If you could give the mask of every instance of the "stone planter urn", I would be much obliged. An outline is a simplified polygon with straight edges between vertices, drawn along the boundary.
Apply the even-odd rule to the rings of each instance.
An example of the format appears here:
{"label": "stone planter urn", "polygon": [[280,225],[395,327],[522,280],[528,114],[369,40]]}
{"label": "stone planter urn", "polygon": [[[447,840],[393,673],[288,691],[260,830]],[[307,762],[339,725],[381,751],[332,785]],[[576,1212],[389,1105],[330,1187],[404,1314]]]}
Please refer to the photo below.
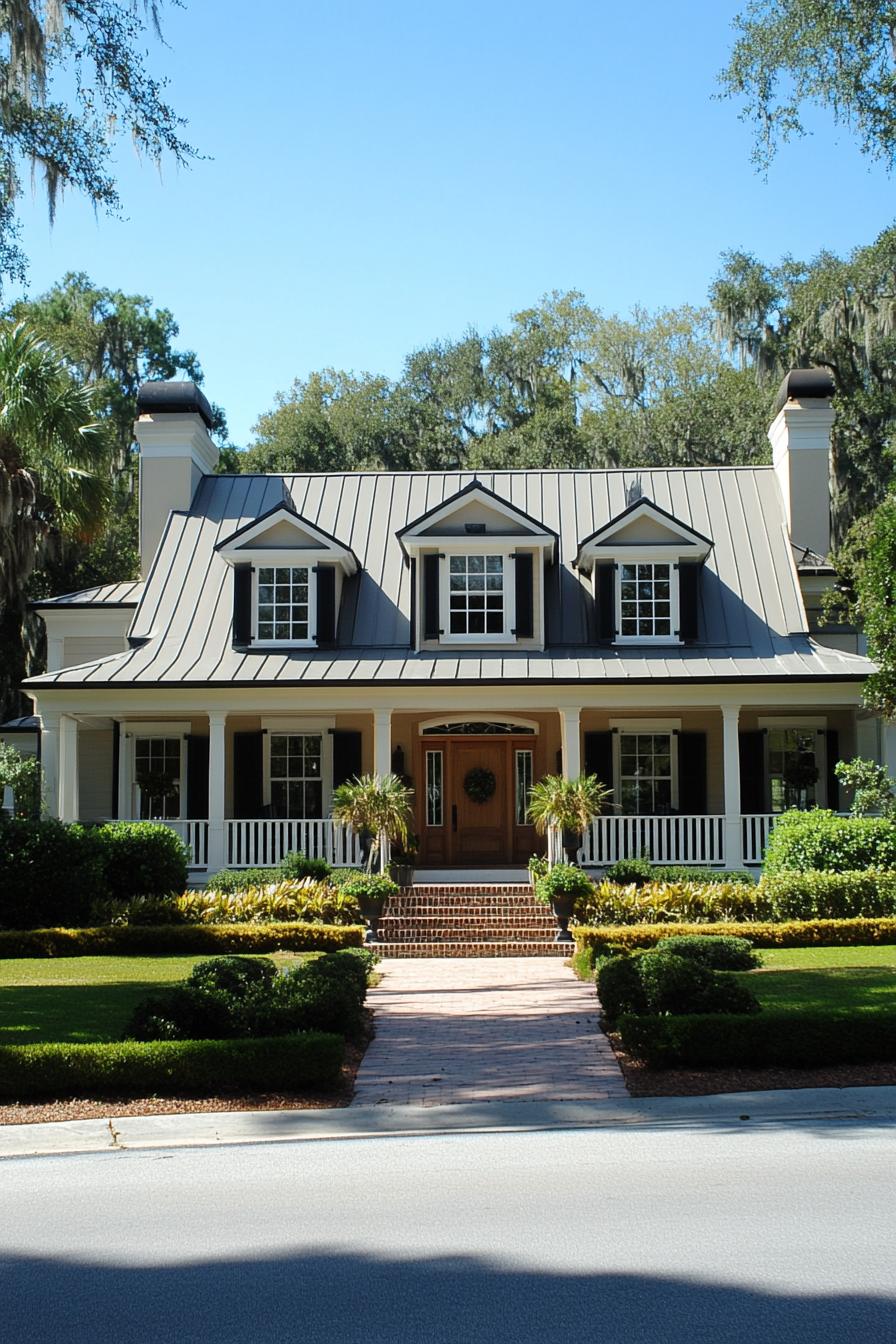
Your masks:
{"label": "stone planter urn", "polygon": [[574,913],[574,909],[577,897],[573,894],[554,894],[551,899],[551,907],[558,927],[553,940],[557,943],[572,943],[574,939],[569,931],[569,923]]}
{"label": "stone planter urn", "polygon": [[376,943],[379,925],[387,899],[386,895],[371,896],[367,895],[358,895],[357,899],[359,908],[366,925],[365,944]]}

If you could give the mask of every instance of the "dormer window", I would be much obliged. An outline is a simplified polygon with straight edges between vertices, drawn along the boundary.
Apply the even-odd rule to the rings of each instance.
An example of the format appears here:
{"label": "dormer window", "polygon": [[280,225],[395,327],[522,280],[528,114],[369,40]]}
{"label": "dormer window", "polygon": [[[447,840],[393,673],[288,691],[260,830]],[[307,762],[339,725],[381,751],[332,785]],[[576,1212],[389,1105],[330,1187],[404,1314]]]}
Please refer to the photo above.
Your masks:
{"label": "dormer window", "polygon": [[415,643],[418,648],[440,644],[478,644],[483,646],[515,643],[532,648],[544,647],[544,568],[556,553],[557,537],[538,521],[484,487],[475,480],[397,533],[409,566],[416,613]]}
{"label": "dormer window", "polygon": [[356,573],[359,567],[353,552],[336,539],[299,516],[289,505],[282,503],[219,543],[216,549],[233,571],[233,645],[238,648],[300,647],[330,645],[336,642],[339,604],[343,579]]}
{"label": "dormer window", "polygon": [[307,566],[261,566],[255,572],[255,599],[254,640],[259,643],[298,644],[310,643],[314,627],[314,592],[311,583],[311,569]]}
{"label": "dormer window", "polygon": [[575,563],[580,572],[591,573],[598,640],[611,643],[676,644],[697,640],[699,627],[699,576],[704,563],[714,543],[644,497],[639,498],[580,544]]}
{"label": "dormer window", "polygon": [[673,617],[673,596],[677,597],[677,590],[673,595],[673,568],[668,562],[642,562],[638,563],[622,563],[619,567],[619,608],[617,626],[620,639],[670,639],[676,626]]}
{"label": "dormer window", "polygon": [[451,555],[448,559],[448,632],[451,636],[490,636],[503,637],[506,633],[505,610],[506,603],[505,580],[505,557],[500,554],[470,555]]}

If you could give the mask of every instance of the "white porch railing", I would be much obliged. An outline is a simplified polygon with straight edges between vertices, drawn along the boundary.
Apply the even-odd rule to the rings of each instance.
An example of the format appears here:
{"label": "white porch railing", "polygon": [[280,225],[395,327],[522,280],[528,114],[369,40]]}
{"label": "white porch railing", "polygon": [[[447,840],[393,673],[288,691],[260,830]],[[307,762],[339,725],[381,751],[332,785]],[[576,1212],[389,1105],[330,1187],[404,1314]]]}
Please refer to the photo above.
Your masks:
{"label": "white porch railing", "polygon": [[276,866],[289,852],[300,852],[309,857],[319,857],[336,867],[361,866],[363,862],[356,833],[328,819],[260,819],[256,820],[230,819],[225,821],[224,864],[229,868]]}
{"label": "white porch railing", "polygon": [[207,820],[185,820],[165,820],[161,823],[175,831],[188,850],[187,870],[208,868],[208,846],[209,824]]}
{"label": "white porch railing", "polygon": [[673,816],[609,815],[594,818],[578,854],[579,862],[587,867],[606,867],[621,859],[645,857],[658,864],[703,865],[721,865],[725,862],[724,845],[724,815],[685,815]]}
{"label": "white porch railing", "polygon": [[769,836],[776,819],[776,814],[743,814],[742,822],[743,861],[745,865],[758,865],[762,863]]}

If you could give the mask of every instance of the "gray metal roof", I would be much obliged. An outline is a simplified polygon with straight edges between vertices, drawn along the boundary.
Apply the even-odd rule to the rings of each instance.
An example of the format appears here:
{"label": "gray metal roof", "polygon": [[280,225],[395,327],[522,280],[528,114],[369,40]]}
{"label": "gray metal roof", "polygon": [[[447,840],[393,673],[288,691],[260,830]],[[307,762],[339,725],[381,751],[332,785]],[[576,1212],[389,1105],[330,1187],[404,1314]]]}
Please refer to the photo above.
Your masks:
{"label": "gray metal roof", "polygon": [[142,594],[143,580],[135,580],[102,585],[72,593],[35,601],[31,605],[36,609],[59,607],[108,607],[113,606],[136,607]]}
{"label": "gray metal roof", "polygon": [[[205,478],[188,513],[172,513],[131,628],[132,648],[123,654],[29,680],[29,686],[339,683],[444,682],[694,680],[855,680],[875,670],[867,659],[819,646],[810,639],[777,482],[771,467],[649,470],[306,474],[289,476],[218,476]],[[560,536],[558,563],[546,572],[547,647],[544,652],[456,650],[415,654],[410,648],[410,574],[397,534],[404,526],[476,480]],[[714,543],[701,582],[700,642],[684,647],[606,648],[597,643],[590,588],[572,567],[580,541],[626,509],[628,489],[635,480],[655,504]],[[231,646],[232,588],[230,569],[214,548],[218,542],[285,501],[304,518],[355,551],[364,569],[344,584],[336,649],[236,650]]]}

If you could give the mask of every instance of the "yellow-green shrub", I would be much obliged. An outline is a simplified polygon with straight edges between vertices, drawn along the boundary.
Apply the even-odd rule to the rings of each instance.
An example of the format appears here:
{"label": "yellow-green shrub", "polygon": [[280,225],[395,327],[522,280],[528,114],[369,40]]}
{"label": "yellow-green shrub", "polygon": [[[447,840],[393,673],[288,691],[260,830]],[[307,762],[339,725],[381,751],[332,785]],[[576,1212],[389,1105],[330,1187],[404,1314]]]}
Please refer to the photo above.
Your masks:
{"label": "yellow-green shrub", "polygon": [[[856,919],[773,922],[733,923],[677,925],[674,931],[678,934],[745,936],[758,948],[817,946],[858,946],[874,944],[896,944],[896,918]],[[669,937],[669,925],[643,924],[623,927],[612,925],[572,928],[579,952],[589,949],[602,953],[609,947],[627,950],[652,947],[661,940]]]}
{"label": "yellow-green shrub", "polygon": [[305,879],[280,880],[235,891],[193,890],[178,896],[137,898],[127,902],[97,902],[92,911],[95,923],[110,923],[122,925],[187,924],[230,924],[301,921],[328,924],[351,924],[359,922],[360,914],[356,900],[328,882]]}
{"label": "yellow-green shrub", "polygon": [[0,930],[0,958],[47,957],[90,955],[130,955],[212,953],[255,953],[278,951],[331,951],[363,945],[365,926],[333,926],[297,922],[233,925],[109,926],[79,929]]}
{"label": "yellow-green shrub", "polygon": [[575,903],[577,922],[593,925],[604,924],[629,925],[647,923],[698,923],[723,921],[748,921],[764,917],[765,911],[760,890],[753,884],[719,881],[711,883],[683,881],[671,883],[657,882],[624,886],[605,880],[592,884],[592,891]]}

